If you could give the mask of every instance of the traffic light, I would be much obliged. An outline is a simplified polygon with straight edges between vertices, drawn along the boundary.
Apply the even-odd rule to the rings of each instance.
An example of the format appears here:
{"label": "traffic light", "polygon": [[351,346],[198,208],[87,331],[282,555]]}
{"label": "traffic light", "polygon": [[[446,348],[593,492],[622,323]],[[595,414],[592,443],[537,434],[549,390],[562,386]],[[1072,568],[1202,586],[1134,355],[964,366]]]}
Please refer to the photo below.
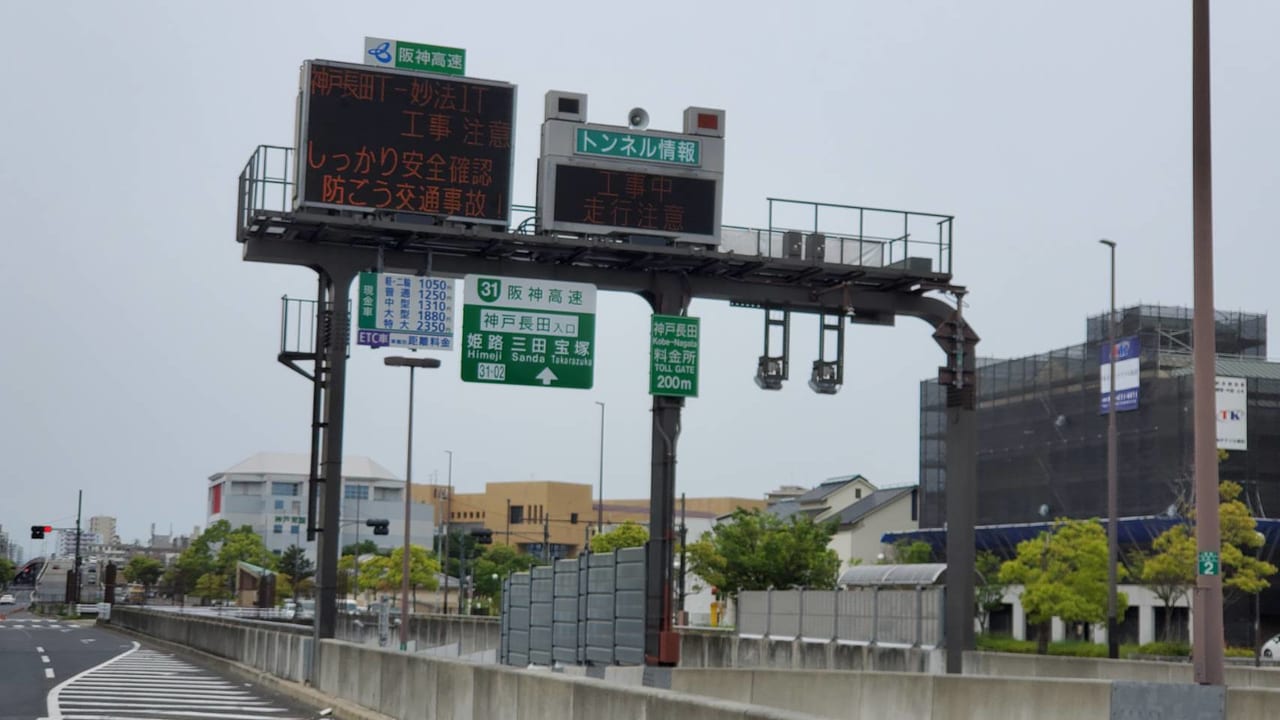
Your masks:
{"label": "traffic light", "polygon": [[389,521],[385,519],[367,519],[366,525],[373,528],[373,535],[389,535]]}
{"label": "traffic light", "polygon": [[469,532],[477,544],[487,545],[492,543],[492,530],[485,528],[474,528]]}
{"label": "traffic light", "polygon": [[33,525],[31,528],[31,539],[44,539],[47,532],[52,532],[52,527],[45,525]]}

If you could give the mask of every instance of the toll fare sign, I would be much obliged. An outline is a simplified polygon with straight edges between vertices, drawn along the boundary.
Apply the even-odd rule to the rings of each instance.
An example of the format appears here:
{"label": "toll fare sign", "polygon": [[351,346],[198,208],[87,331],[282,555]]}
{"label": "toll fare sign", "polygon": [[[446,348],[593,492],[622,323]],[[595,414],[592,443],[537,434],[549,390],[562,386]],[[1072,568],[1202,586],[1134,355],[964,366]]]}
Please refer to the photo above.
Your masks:
{"label": "toll fare sign", "polygon": [[467,275],[464,282],[464,300],[461,375],[462,381],[498,384],[589,389],[593,386],[596,288],[590,284],[491,276]]}
{"label": "toll fare sign", "polygon": [[453,350],[454,323],[454,279],[390,273],[361,272],[359,278],[359,299],[357,344],[375,348],[388,346],[421,349]]}

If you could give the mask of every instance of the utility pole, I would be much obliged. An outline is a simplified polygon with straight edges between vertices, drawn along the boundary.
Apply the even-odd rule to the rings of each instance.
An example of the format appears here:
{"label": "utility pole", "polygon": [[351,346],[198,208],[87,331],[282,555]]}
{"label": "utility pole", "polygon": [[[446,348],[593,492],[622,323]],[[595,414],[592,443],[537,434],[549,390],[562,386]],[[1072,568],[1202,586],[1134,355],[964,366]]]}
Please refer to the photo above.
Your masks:
{"label": "utility pole", "polygon": [[[449,557],[451,510],[452,484],[452,470],[453,450],[445,450],[448,457],[448,466],[445,516],[444,523],[445,533],[442,550],[444,577],[444,590],[443,613],[448,615],[449,571],[448,561]],[[459,603],[459,612],[462,609]]]}
{"label": "utility pole", "polygon": [[543,516],[543,558],[544,564],[550,562],[549,525],[549,516]]}
{"label": "utility pole", "polygon": [[72,603],[79,603],[81,598],[81,521],[82,501],[83,491],[79,489],[78,494],[75,539],[74,580],[72,599]]}
{"label": "utility pole", "polygon": [[601,401],[595,401],[595,404],[599,405],[601,413],[600,417],[599,450],[599,477],[598,479],[599,487],[597,503],[598,510],[597,527],[597,533],[603,532],[603,505],[604,501],[603,492],[604,429],[605,417],[605,403]]}
{"label": "utility pole", "polygon": [[679,532],[681,545],[680,562],[679,593],[678,612],[683,622],[684,618],[686,592],[686,565],[687,557],[686,553],[687,541],[686,509],[685,500],[685,493],[681,492],[681,523]]}
{"label": "utility pole", "polygon": [[1220,559],[1219,479],[1216,439],[1215,397],[1216,331],[1213,272],[1212,165],[1211,139],[1210,0],[1194,0],[1192,26],[1193,43],[1192,56],[1193,288],[1193,421],[1195,516],[1197,551],[1197,575],[1193,607],[1193,648],[1195,680],[1200,685],[1224,685],[1224,650],[1223,595]]}
{"label": "utility pole", "polygon": [[360,541],[359,536],[361,492],[355,492],[357,501],[355,531],[355,546],[353,554],[353,566],[352,595],[358,602],[359,594],[359,587],[358,583],[359,577],[360,555]]}

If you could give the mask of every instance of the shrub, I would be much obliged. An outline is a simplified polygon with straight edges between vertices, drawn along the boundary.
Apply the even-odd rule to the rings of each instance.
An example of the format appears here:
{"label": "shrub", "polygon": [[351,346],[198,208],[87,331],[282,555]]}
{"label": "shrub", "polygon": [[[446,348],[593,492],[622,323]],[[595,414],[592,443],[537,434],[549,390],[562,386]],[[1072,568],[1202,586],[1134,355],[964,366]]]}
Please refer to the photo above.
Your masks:
{"label": "shrub", "polygon": [[1107,657],[1108,649],[1106,645],[1091,642],[1077,641],[1050,642],[1048,653],[1054,655],[1076,657]]}
{"label": "shrub", "polygon": [[1255,658],[1255,652],[1252,648],[1242,647],[1227,647],[1225,650],[1225,657],[1250,658]]}
{"label": "shrub", "polygon": [[981,651],[1015,653],[1035,653],[1037,644],[1033,641],[1017,640],[1007,635],[980,634],[976,636],[975,641],[976,648]]}
{"label": "shrub", "polygon": [[1160,641],[1143,644],[1138,649],[1138,653],[1144,655],[1167,656],[1189,656],[1191,649],[1189,644],[1178,642],[1169,642]]}

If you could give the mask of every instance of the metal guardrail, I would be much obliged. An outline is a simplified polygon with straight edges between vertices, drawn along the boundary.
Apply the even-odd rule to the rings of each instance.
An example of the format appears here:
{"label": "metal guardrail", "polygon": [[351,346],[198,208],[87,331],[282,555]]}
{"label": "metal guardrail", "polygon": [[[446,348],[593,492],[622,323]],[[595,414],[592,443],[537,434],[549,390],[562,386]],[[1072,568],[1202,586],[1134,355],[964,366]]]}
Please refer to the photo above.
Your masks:
{"label": "metal guardrail", "polygon": [[[931,213],[768,197],[768,227],[762,228],[722,225],[720,243],[711,251],[729,255],[884,269],[900,269],[908,274],[951,273],[953,216]],[[248,160],[239,177],[237,236],[283,232],[275,221],[294,212],[296,187],[295,150],[289,147],[260,145]],[[537,207],[513,203],[510,217],[511,232],[532,237],[538,235]],[[601,235],[601,239],[614,240],[612,236]]]}

